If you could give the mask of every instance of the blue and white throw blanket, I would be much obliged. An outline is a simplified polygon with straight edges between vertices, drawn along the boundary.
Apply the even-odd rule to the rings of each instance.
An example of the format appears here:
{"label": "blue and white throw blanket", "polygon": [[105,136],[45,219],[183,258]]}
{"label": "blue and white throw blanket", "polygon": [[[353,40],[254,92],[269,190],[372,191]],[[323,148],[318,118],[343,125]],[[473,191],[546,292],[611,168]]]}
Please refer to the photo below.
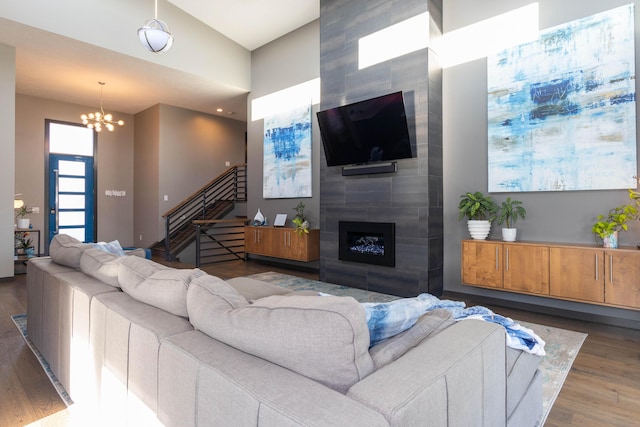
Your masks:
{"label": "blue and white throw blanket", "polygon": [[476,319],[496,323],[504,327],[507,337],[507,346],[533,354],[542,356],[546,354],[544,350],[545,342],[531,330],[526,328],[509,318],[493,313],[490,309],[480,306],[466,307],[464,302],[441,300],[430,294],[424,293],[412,298],[404,298],[385,303],[361,303],[366,312],[366,317],[370,333],[371,346],[412,327],[419,317],[429,311],[436,309],[445,309],[451,312],[456,321],[471,319]]}

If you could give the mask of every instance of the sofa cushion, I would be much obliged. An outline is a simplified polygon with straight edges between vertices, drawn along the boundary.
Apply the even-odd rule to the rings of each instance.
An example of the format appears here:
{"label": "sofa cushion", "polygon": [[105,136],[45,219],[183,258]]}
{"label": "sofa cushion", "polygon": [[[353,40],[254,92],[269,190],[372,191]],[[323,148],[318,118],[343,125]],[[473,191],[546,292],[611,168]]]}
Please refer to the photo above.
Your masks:
{"label": "sofa cushion", "polygon": [[207,274],[198,269],[174,269],[152,261],[135,256],[128,256],[121,259],[118,271],[118,281],[122,290],[137,300],[164,310],[176,315],[186,317],[188,316],[186,302],[187,290],[192,279]]}
{"label": "sofa cushion", "polygon": [[95,248],[89,248],[82,252],[80,260],[80,270],[84,273],[114,287],[120,287],[118,279],[119,264],[123,258]]}
{"label": "sofa cushion", "polygon": [[394,361],[429,337],[434,335],[455,323],[453,316],[449,311],[442,309],[437,309],[427,313],[420,317],[412,327],[401,333],[383,341],[370,349],[370,353],[376,370]]}
{"label": "sofa cushion", "polygon": [[80,259],[83,251],[91,246],[90,244],[86,244],[67,234],[56,234],[50,244],[49,251],[51,258],[58,264],[70,267],[76,269],[80,269]]}
{"label": "sofa cushion", "polygon": [[506,352],[507,392],[507,415],[510,416],[517,406],[528,389],[532,380],[534,377],[542,360],[541,356],[534,355],[520,350],[507,347]]}
{"label": "sofa cushion", "polygon": [[210,276],[202,276],[194,280],[188,290],[187,305],[190,321],[194,327],[214,338],[238,349],[272,362],[315,380],[342,393],[346,393],[350,386],[374,371],[373,362],[368,352],[369,336],[364,310],[356,300],[350,297],[282,295],[271,296],[259,299],[251,305],[231,286],[220,279]]}
{"label": "sofa cushion", "polygon": [[255,300],[272,295],[283,295],[290,294],[293,292],[286,288],[267,282],[247,277],[238,277],[225,281],[229,284],[241,295],[245,297],[249,301]]}

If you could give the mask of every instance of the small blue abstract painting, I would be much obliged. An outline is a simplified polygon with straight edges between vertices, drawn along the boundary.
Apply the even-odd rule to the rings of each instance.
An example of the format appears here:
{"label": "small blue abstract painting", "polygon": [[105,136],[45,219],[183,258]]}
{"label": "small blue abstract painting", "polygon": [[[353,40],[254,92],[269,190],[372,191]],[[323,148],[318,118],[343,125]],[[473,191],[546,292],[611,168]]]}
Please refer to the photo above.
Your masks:
{"label": "small blue abstract painting", "polygon": [[263,192],[263,198],[287,198],[312,197],[311,128],[311,103],[281,114],[275,115],[264,119]]}
{"label": "small blue abstract painting", "polygon": [[634,6],[630,4],[540,32],[537,40],[508,49],[488,58],[488,192],[522,192],[637,188],[637,183],[633,176],[637,174],[636,148]]}

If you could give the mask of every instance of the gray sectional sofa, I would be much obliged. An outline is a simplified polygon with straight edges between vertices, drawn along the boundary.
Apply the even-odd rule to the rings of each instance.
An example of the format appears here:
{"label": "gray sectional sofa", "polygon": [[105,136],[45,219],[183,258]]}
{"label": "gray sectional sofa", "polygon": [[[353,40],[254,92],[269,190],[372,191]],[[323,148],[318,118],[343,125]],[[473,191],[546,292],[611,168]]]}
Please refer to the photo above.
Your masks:
{"label": "gray sectional sofa", "polygon": [[495,324],[473,320],[454,322],[445,313],[433,312],[407,332],[370,349],[364,311],[352,297],[313,297],[245,277],[224,281],[196,269],[179,271],[135,256],[118,257],[61,235],[52,240],[49,257],[31,259],[27,268],[28,306],[28,333],[74,401],[97,412],[107,426],[255,426],[334,425],[347,426],[534,426],[540,414],[542,393],[539,357],[506,348],[504,330]]}

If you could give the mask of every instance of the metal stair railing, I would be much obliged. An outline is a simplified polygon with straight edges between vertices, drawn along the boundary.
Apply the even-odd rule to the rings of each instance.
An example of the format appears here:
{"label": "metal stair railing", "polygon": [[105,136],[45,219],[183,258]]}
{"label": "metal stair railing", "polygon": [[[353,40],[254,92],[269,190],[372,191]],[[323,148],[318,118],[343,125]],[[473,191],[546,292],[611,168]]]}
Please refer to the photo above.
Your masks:
{"label": "metal stair railing", "polygon": [[165,258],[169,261],[174,260],[176,254],[195,238],[193,227],[193,221],[200,220],[218,219],[232,209],[235,202],[243,202],[247,200],[247,172],[246,163],[233,166],[197,191],[162,216],[165,220]]}
{"label": "metal stair railing", "polygon": [[245,260],[245,238],[244,227],[247,223],[247,219],[232,219],[230,220],[197,220],[193,222],[195,227],[196,261],[196,267],[200,267],[203,264],[209,264],[238,259]]}

